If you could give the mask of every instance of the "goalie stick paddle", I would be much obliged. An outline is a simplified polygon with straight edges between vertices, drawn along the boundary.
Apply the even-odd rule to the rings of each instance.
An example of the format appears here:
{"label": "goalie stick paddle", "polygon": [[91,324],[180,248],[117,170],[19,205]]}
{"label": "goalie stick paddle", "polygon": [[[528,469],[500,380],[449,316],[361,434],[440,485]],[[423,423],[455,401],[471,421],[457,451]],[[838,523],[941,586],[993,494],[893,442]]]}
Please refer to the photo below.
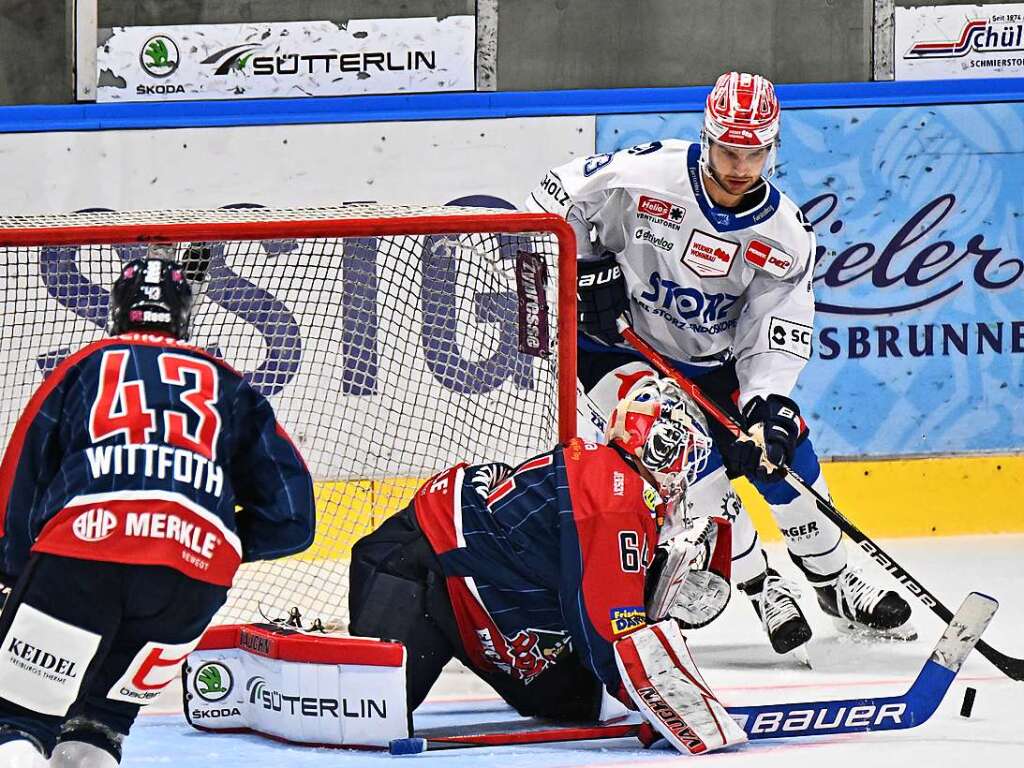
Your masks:
{"label": "goalie stick paddle", "polygon": [[[820,511],[833,522],[869,556],[944,622],[950,622],[954,615],[945,605],[867,535],[837,509],[831,501],[817,491],[794,471],[787,467],[782,467],[785,480],[798,492],[812,497]],[[735,436],[746,434],[738,422],[704,394],[696,384],[676,369],[646,341],[638,335],[624,319],[619,318],[618,328],[621,335],[662,374],[673,379],[708,413]],[[978,652],[1003,673],[1015,681],[1024,680],[1024,659],[1008,656],[980,640],[977,646]]]}
{"label": "goalie stick paddle", "polygon": [[[998,608],[998,601],[975,592],[969,594],[947,626],[914,682],[906,693],[895,696],[764,705],[727,707],[728,712],[744,730],[751,741],[757,740],[906,729],[921,725],[934,714],[968,655],[976,645]],[[640,728],[639,723],[626,723],[551,727],[528,721],[524,723],[497,723],[472,726],[458,730],[425,731],[421,736],[393,740],[388,748],[392,755],[407,755],[443,749],[566,742],[635,736]]]}

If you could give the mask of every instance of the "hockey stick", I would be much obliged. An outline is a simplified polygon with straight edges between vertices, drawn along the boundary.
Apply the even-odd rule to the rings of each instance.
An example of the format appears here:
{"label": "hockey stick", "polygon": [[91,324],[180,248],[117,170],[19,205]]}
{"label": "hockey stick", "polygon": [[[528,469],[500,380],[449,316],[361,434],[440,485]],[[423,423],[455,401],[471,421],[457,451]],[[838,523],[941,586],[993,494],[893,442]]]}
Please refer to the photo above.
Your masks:
{"label": "hockey stick", "polygon": [[[823,496],[793,470],[783,466],[784,480],[798,492],[812,497],[820,511],[833,522],[870,557],[889,573],[944,622],[950,622],[954,614],[895,560],[833,505],[830,499]],[[666,359],[637,334],[624,319],[619,319],[619,333],[661,373],[673,379],[707,412],[735,436],[745,435],[743,428],[727,413],[704,394],[696,384],[670,365]],[[1024,659],[1011,657],[993,648],[981,640],[977,646],[979,652],[1003,673],[1015,681],[1024,680]]]}
{"label": "hockey stick", "polygon": [[[750,740],[755,740],[905,729],[916,727],[927,721],[937,709],[966,658],[978,642],[999,606],[996,600],[978,593],[970,593],[952,618],[914,682],[906,693],[897,696],[749,706],[727,707],[728,712],[743,728]],[[640,727],[638,723],[549,727],[529,722],[521,724],[502,723],[472,726],[457,732],[453,730],[426,732],[420,736],[393,740],[388,748],[392,755],[414,754],[441,749],[532,744],[616,738],[636,735]]]}

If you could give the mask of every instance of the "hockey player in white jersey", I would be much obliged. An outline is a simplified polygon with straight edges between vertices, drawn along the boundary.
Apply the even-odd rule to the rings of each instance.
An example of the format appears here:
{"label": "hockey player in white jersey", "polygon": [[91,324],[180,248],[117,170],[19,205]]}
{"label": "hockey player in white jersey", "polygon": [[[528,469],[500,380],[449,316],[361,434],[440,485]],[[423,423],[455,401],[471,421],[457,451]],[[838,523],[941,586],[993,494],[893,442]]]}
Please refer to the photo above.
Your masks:
{"label": "hockey player in white jersey", "polygon": [[707,98],[700,142],[656,141],[618,152],[578,159],[548,172],[527,200],[527,208],[563,215],[576,231],[578,252],[579,383],[599,413],[585,416],[599,421],[638,377],[653,370],[617,334],[616,317],[627,311],[636,331],[735,416],[757,440],[736,441],[711,418],[714,441],[722,453],[692,490],[688,501],[705,509],[719,507],[733,522],[733,573],[739,586],[751,599],[776,651],[783,653],[806,642],[812,634],[796,599],[798,591],[769,567],[751,520],[727,480],[746,474],[768,502],[792,558],[816,590],[821,608],[842,624],[895,635],[909,619],[910,607],[897,593],[871,585],[849,564],[839,528],[761,462],[790,465],[822,494],[828,493],[806,426],[790,393],[811,353],[814,298],[811,286],[816,236],[797,206],[768,181],[774,170],[779,140],[779,107],[772,84],[762,76],[731,72],[720,77]]}

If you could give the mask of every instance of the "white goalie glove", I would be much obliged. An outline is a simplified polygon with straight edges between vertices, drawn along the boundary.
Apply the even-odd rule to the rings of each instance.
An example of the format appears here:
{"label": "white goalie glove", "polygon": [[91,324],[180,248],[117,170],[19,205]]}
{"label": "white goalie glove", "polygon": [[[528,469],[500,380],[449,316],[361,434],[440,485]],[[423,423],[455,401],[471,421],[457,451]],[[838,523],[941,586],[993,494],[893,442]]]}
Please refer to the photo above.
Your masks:
{"label": "white goalie glove", "polygon": [[706,625],[722,613],[730,598],[731,552],[731,524],[722,517],[699,517],[689,520],[689,526],[662,540],[656,548],[654,560],[648,571],[647,578],[646,613],[650,621],[656,622],[671,616],[685,628],[698,628]]}

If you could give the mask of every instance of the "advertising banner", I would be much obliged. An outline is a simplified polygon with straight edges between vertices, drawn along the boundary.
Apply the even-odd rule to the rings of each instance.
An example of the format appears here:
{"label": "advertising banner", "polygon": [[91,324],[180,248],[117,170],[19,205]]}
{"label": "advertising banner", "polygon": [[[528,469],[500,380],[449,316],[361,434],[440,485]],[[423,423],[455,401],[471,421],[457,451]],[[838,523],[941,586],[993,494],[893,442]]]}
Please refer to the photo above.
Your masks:
{"label": "advertising banner", "polygon": [[[1024,104],[861,109],[811,109],[783,113],[781,167],[775,182],[802,208],[818,235],[814,284],[817,306],[812,356],[793,394],[811,424],[817,449],[826,456],[886,456],[1017,450],[1024,439],[1024,260],[1021,253],[1024,198],[1019,181],[1024,175]],[[661,114],[598,117],[597,152],[607,152],[661,138],[697,139],[700,114]]]}
{"label": "advertising banner", "polygon": [[272,207],[331,206],[345,202],[370,201],[399,204],[446,204],[460,198],[478,198],[477,205],[516,204],[524,198],[546,169],[593,151],[594,117],[559,117],[135,130],[0,134],[0,154],[5,174],[19,183],[0,186],[0,210],[9,215],[61,213],[96,207],[117,210],[211,208],[246,202]]}
{"label": "advertising banner", "polygon": [[417,18],[352,20],[343,25],[327,21],[272,23],[114,27],[97,51],[98,82],[97,102],[326,96],[475,90],[475,18],[465,15],[442,18]]}
{"label": "advertising banner", "polygon": [[895,79],[900,80],[1018,77],[1024,75],[1024,3],[990,3],[985,4],[895,7]]}

